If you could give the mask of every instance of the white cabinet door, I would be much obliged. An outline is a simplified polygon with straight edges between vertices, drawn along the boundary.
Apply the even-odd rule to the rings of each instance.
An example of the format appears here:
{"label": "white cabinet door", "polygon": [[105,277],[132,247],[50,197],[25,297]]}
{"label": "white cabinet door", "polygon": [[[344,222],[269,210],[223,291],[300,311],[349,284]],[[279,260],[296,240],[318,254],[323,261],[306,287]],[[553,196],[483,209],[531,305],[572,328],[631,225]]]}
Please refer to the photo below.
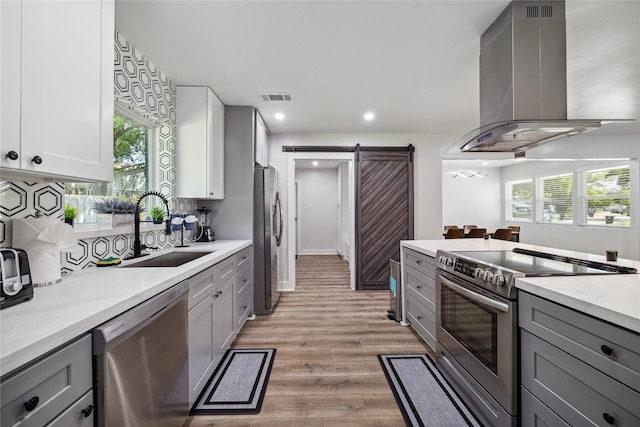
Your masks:
{"label": "white cabinet door", "polygon": [[7,156],[19,155],[21,151],[20,144],[20,85],[21,77],[20,73],[21,51],[20,41],[21,33],[21,3],[14,1],[0,1],[0,165],[4,168],[19,168],[20,162],[19,158],[13,159]]}
{"label": "white cabinet door", "polygon": [[214,300],[213,295],[210,294],[189,311],[188,315],[189,329],[189,407],[193,405],[199,394],[214,370],[219,360],[215,352],[214,343]]}
{"label": "white cabinet door", "polygon": [[256,110],[255,125],[255,162],[265,167],[269,166],[268,157],[269,153],[268,150],[268,138],[267,129],[265,123],[260,115]]}
{"label": "white cabinet door", "polygon": [[[3,159],[2,166],[41,176],[55,176],[94,181],[111,181],[113,177],[113,82],[114,0],[96,1],[21,1],[20,32],[20,80],[14,83],[20,88],[20,141],[19,160],[8,165]],[[9,31],[16,31],[12,22]],[[3,90],[6,82],[3,74]],[[16,56],[11,50],[9,55]],[[3,130],[3,147],[5,135]]]}
{"label": "white cabinet door", "polygon": [[177,172],[176,195],[183,198],[216,199],[224,199],[224,106],[209,87],[177,86],[176,104],[177,130]]}

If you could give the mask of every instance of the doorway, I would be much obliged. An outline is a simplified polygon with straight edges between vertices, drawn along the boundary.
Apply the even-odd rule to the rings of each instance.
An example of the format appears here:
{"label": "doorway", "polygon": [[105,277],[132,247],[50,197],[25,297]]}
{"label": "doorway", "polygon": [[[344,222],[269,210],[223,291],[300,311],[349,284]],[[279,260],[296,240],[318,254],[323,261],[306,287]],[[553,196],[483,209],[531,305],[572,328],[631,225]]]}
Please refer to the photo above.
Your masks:
{"label": "doorway", "polygon": [[[353,153],[295,153],[288,159],[288,175],[293,178],[288,180],[288,197],[293,203],[288,204],[288,229],[296,232],[289,233],[288,246],[296,249],[288,253],[288,270],[289,280],[294,280],[293,289],[295,289],[296,259],[302,255],[338,255],[349,263],[350,288],[355,290],[355,269],[352,261],[354,257],[353,250],[355,246],[353,234],[355,218],[353,206],[354,187],[353,168]],[[324,177],[325,188],[318,182],[314,182],[314,174],[320,181]],[[324,197],[332,205],[322,206]]]}

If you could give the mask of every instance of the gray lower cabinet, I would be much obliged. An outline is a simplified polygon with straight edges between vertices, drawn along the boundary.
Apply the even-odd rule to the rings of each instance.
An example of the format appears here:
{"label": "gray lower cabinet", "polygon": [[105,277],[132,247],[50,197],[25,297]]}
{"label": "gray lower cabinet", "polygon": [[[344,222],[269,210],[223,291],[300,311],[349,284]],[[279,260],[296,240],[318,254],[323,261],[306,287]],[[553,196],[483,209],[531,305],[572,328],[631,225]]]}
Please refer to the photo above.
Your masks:
{"label": "gray lower cabinet", "polygon": [[90,334],[85,336],[59,349],[37,361],[2,379],[0,386],[0,401],[2,405],[0,413],[0,426],[40,427],[44,426],[69,427],[79,426],[88,427],[93,426],[92,359],[92,344]]}
{"label": "gray lower cabinet", "polygon": [[[212,374],[242,327],[246,319],[252,312],[252,270],[251,247],[247,247],[189,279],[189,310],[188,314],[189,332],[189,406],[193,405]],[[247,301],[247,294],[251,296]]]}
{"label": "gray lower cabinet", "polygon": [[422,339],[435,351],[436,343],[436,310],[435,306],[436,300],[435,284],[436,270],[434,258],[403,247],[403,303],[406,315],[405,321],[410,324]]}
{"label": "gray lower cabinet", "polygon": [[522,426],[541,425],[542,421],[549,425],[602,425],[635,426],[640,425],[640,335],[525,292],[519,292],[519,316],[521,355],[521,387]]}

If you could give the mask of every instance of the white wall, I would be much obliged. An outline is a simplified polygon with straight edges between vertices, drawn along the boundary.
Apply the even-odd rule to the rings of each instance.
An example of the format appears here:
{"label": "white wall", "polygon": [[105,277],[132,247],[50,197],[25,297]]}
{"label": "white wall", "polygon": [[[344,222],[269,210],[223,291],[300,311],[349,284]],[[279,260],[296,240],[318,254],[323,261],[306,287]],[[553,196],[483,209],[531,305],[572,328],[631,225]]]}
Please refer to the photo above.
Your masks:
{"label": "white wall", "polygon": [[349,166],[347,163],[343,163],[337,168],[339,191],[339,214],[340,216],[339,221],[338,246],[340,254],[346,259],[350,260],[349,250],[351,243],[349,242],[350,236],[350,218],[349,216],[352,212],[353,205],[350,198],[349,179]]}
{"label": "white wall", "polygon": [[299,227],[301,235],[300,240],[301,246],[299,250],[299,255],[338,254],[338,242],[337,238],[338,220],[338,191],[336,168],[307,168],[297,169],[295,179],[299,181],[300,199],[300,210],[298,214]]}
{"label": "white wall", "polygon": [[[270,162],[281,174],[281,184],[283,189],[289,184],[293,188],[293,177],[289,177],[288,166],[289,157],[294,157],[297,153],[282,153],[282,146],[306,145],[319,146],[354,146],[358,143],[362,146],[406,146],[412,143],[415,147],[414,164],[414,215],[415,219],[414,236],[415,240],[430,239],[441,239],[442,215],[442,153],[456,138],[449,135],[413,135],[399,134],[381,135],[321,134],[279,135],[275,134],[270,136]],[[283,261],[281,265],[283,273],[283,289],[292,290],[295,276],[295,265],[291,265],[288,239],[286,236],[279,253]],[[283,194],[283,205],[288,212],[289,206],[288,194]],[[289,226],[287,218],[285,218],[285,237]],[[323,158],[314,154],[314,158]]]}
{"label": "white wall", "polygon": [[[442,178],[442,193],[443,225],[457,225],[474,224],[481,228],[485,228],[489,231],[502,227],[503,189],[501,168],[470,168],[456,166],[456,161],[448,161],[443,163]],[[447,173],[471,171],[478,173],[483,177],[470,177],[466,178]]]}

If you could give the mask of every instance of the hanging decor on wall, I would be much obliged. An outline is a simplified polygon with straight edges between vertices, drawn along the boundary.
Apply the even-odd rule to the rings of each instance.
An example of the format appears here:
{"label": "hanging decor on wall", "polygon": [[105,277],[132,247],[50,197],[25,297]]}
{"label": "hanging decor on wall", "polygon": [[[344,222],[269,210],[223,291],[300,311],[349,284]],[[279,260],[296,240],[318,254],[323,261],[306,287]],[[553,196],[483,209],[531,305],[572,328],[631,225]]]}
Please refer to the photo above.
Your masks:
{"label": "hanging decor on wall", "polygon": [[450,175],[452,179],[459,177],[466,179],[469,178],[484,178],[488,176],[488,173],[484,172],[464,171],[450,171],[452,172],[447,172],[446,175]]}

